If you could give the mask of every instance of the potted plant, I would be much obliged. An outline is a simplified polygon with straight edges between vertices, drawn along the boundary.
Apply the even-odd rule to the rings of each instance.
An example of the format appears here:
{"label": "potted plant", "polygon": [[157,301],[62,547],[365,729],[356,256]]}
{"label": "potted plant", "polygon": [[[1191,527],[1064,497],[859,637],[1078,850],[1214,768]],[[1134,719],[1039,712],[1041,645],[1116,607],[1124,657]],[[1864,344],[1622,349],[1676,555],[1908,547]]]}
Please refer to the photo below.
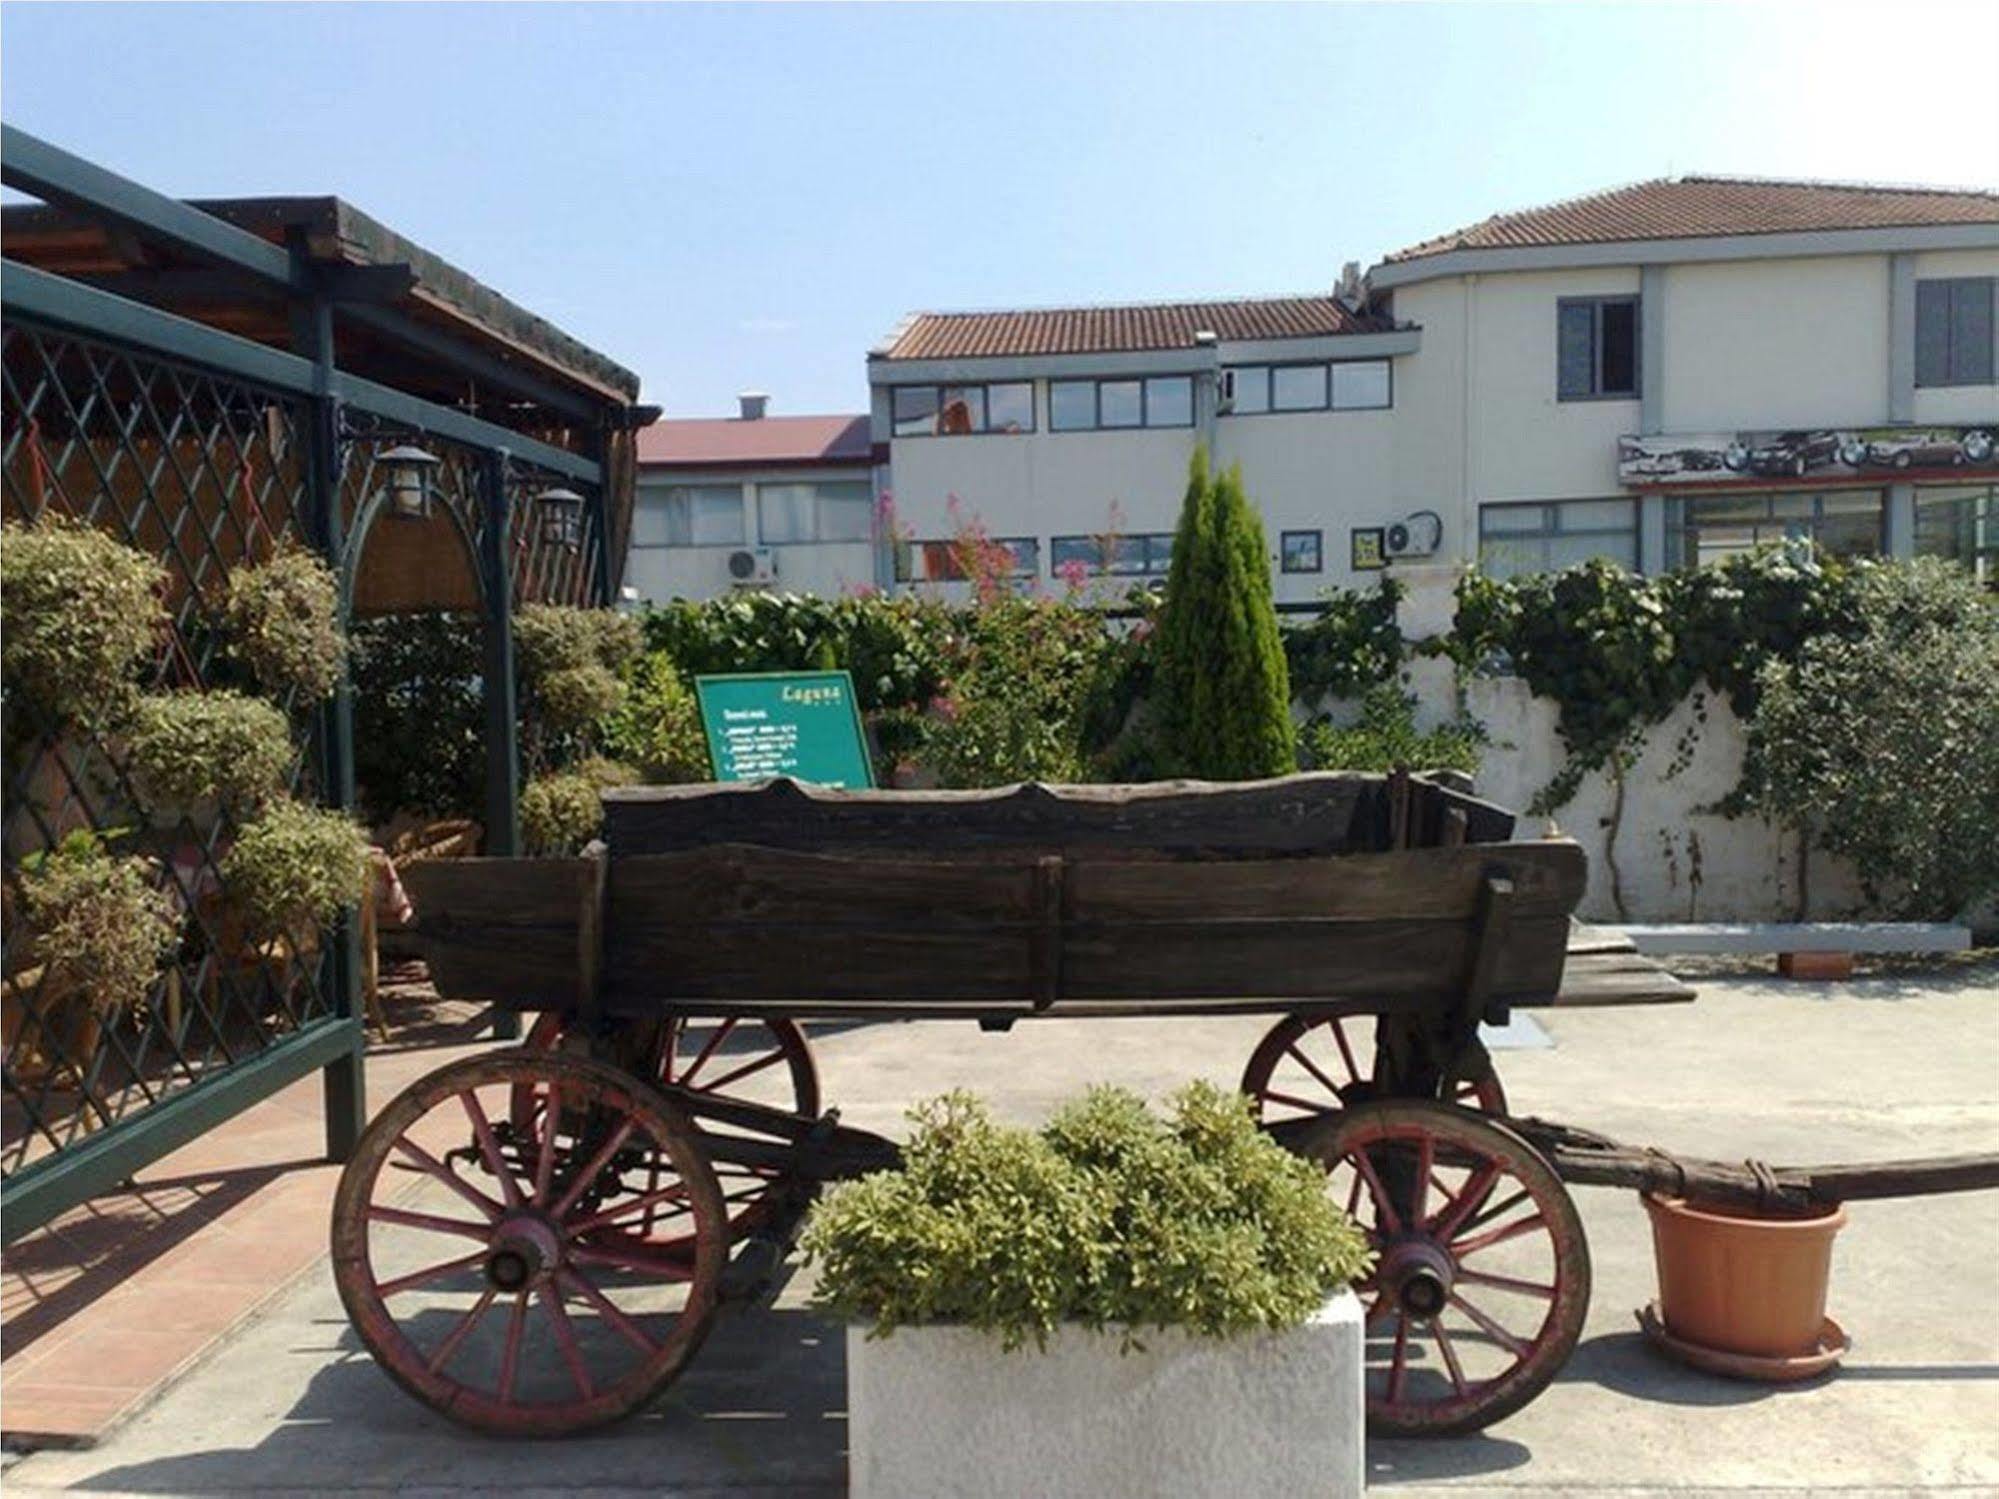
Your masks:
{"label": "potted plant", "polygon": [[369,848],[360,825],[343,813],[280,798],[268,803],[255,819],[244,826],[220,865],[229,919],[221,924],[240,935],[241,943],[224,940],[225,956],[238,957],[243,949],[287,944],[294,954],[315,950],[319,928],[366,895],[371,872]]}
{"label": "potted plant", "polygon": [[280,791],[293,757],[290,726],[284,715],[266,702],[229,691],[149,694],[139,698],[124,738],[131,778],[154,826],[172,829],[187,821],[197,826],[211,825],[220,809],[245,816]]}
{"label": "potted plant", "polygon": [[[100,835],[79,829],[48,850],[23,859],[16,885],[18,911],[34,966],[8,975],[7,998],[15,1003],[5,1025],[10,1065],[18,1073],[66,1065],[82,1076],[104,1026],[115,1022],[144,997],[178,942],[180,927],[173,901],[153,883],[153,867],[142,857],[112,855]],[[31,1014],[37,1024],[25,1048],[17,1044]]]}
{"label": "potted plant", "polygon": [[231,656],[246,667],[264,693],[281,702],[291,693],[307,704],[327,697],[340,681],[349,648],[339,622],[339,584],[331,568],[317,556],[287,542],[279,546],[266,561],[231,571],[222,590],[218,610]]}
{"label": "potted plant", "polygon": [[1094,1088],[1037,1131],[999,1126],[974,1097],[955,1093],[916,1109],[902,1167],[832,1188],[815,1208],[803,1236],[821,1307],[847,1321],[851,1491],[854,1495],[1359,1494],[1363,1481],[1362,1315],[1349,1288],[1371,1261],[1365,1237],[1327,1197],[1320,1172],[1262,1135],[1239,1095],[1197,1082],[1174,1096],[1164,1119],[1122,1089]]}

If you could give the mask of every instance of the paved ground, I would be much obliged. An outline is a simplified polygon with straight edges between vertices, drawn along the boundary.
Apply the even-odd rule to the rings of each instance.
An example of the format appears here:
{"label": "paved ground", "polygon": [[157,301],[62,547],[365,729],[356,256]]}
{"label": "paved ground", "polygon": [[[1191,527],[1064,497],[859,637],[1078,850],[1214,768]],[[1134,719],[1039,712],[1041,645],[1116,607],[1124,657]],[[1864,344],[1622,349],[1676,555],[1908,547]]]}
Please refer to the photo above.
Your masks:
{"label": "paved ground", "polygon": [[[1371,1446],[1372,1482],[1405,1495],[1487,1493],[1634,1496],[1667,1492],[1902,1494],[1912,1492],[1999,1493],[1999,1193],[1855,1207],[1837,1252],[1831,1308],[1856,1340],[1844,1371],[1807,1386],[1777,1389],[1716,1381],[1661,1362],[1636,1333],[1631,1312],[1653,1293],[1648,1228],[1629,1194],[1585,1190],[1581,1199],[1595,1258],[1596,1292],[1586,1337],[1561,1379],[1529,1409],[1475,1439]],[[95,1452],[38,1452],[8,1469],[8,1493],[534,1492],[832,1495],[844,1490],[844,1365],[838,1334],[801,1309],[807,1287],[795,1281],[775,1310],[724,1323],[661,1409],[605,1437],[536,1445],[479,1440],[448,1428],[398,1394],[356,1348],[321,1266],[212,1360]],[[1814,988],[1755,976],[1710,980],[1695,1006],[1544,1016],[1554,1048],[1502,1052],[1499,1063],[1517,1110],[1563,1115],[1635,1141],[1798,1163],[1999,1147],[1999,963],[1988,961]],[[935,1023],[854,1028],[818,1037],[827,1094],[854,1123],[892,1128],[906,1100],[956,1084],[983,1088],[1011,1115],[1033,1119],[1085,1080],[1111,1079],[1158,1091],[1196,1073],[1232,1080],[1257,1033],[1253,1021],[1028,1023],[1006,1038]]]}

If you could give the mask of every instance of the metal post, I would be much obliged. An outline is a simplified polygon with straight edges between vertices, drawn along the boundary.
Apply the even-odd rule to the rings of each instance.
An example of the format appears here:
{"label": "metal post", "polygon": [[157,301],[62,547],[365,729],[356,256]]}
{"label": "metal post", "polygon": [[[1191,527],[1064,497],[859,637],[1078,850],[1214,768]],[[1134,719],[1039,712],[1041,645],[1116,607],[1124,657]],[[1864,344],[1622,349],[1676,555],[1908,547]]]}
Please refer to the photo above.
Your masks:
{"label": "metal post", "polygon": [[[336,922],[328,952],[333,1011],[350,1033],[351,1044],[323,1069],[327,1151],[330,1160],[346,1161],[366,1124],[364,1036],[360,1022],[360,977],[359,924],[350,910]],[[342,566],[344,520],[340,504],[340,404],[334,393],[334,350],[330,302],[318,297],[300,309],[297,330],[309,344],[315,372],[309,439],[310,485],[315,529],[324,554],[336,569]],[[344,672],[322,713],[318,736],[322,754],[323,794],[329,805],[350,813],[356,804],[351,683]]]}
{"label": "metal post", "polygon": [[[519,778],[518,721],[511,621],[512,604],[509,547],[511,501],[507,480],[507,453],[495,450],[486,452],[480,468],[481,501],[485,512],[480,561],[484,606],[483,692],[485,712],[486,766],[484,855],[510,858],[519,854],[518,785]],[[493,1035],[504,1040],[518,1039],[521,1024],[517,1012],[495,1009]]]}

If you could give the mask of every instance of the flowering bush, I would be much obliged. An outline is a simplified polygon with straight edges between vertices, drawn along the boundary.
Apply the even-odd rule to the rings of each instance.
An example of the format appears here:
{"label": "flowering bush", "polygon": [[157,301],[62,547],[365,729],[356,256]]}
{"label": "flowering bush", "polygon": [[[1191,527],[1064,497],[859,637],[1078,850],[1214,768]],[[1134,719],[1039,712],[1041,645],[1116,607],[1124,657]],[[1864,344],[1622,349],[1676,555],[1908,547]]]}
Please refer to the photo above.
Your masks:
{"label": "flowering bush", "polygon": [[147,695],[139,699],[126,737],[133,779],[142,796],[157,807],[186,808],[213,799],[234,810],[251,810],[281,789],[293,756],[289,724],[284,715],[265,701],[225,691]]}
{"label": "flowering bush", "polygon": [[311,929],[331,921],[345,907],[358,904],[369,887],[369,851],[362,829],[345,813],[278,798],[243,828],[221,862],[221,873],[231,902],[240,908],[257,936],[301,938]]}

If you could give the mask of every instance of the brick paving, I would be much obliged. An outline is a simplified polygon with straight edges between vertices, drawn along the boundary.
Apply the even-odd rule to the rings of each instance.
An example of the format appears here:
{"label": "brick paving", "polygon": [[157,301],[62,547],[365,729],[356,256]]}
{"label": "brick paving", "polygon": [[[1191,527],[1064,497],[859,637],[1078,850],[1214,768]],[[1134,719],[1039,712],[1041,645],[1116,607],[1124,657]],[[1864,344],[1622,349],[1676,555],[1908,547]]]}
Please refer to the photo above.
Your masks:
{"label": "brick paving", "polygon": [[[203,1358],[322,1257],[339,1168],[325,1162],[321,1078],[315,1072],[142,1171],[131,1190],[93,1199],[12,1245],[0,1257],[0,1436],[10,1447],[91,1446]],[[484,1009],[439,1001],[426,986],[407,982],[384,985],[392,1035],[369,1051],[367,1081],[371,1113],[413,1079],[457,1056],[483,1049]]]}

